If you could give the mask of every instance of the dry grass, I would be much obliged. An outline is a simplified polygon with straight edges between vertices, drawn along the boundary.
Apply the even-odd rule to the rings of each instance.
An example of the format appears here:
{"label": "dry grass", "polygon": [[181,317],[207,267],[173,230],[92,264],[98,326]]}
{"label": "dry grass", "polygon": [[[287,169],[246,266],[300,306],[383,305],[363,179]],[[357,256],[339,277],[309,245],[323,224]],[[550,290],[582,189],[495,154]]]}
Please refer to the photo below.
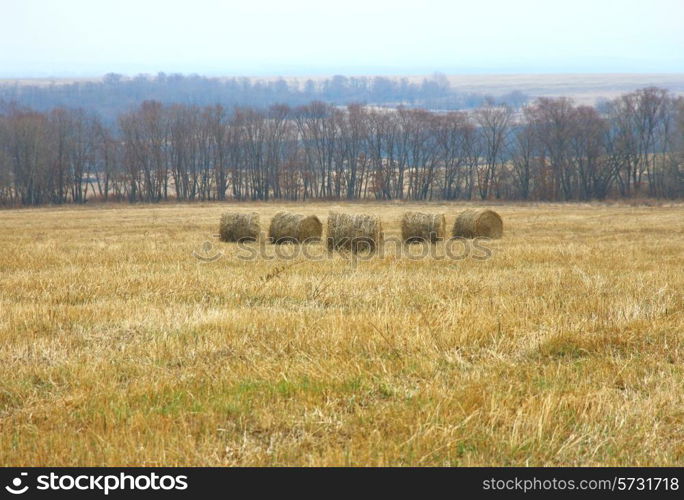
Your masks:
{"label": "dry grass", "polygon": [[[352,266],[344,255],[316,262],[265,260],[246,262],[237,259],[238,246],[211,238],[226,204],[36,209],[0,212],[0,465],[684,465],[684,222],[681,205],[643,207],[587,205],[496,206],[506,223],[505,237],[488,243],[494,254],[489,260],[414,260],[386,255]],[[406,209],[446,213],[450,225],[464,204],[373,204],[334,206],[322,205],[251,204],[231,208],[256,210],[265,221],[284,208],[324,216],[329,210],[381,214],[387,235],[399,235],[400,217]],[[191,256],[207,239],[226,254],[220,261],[204,263]]]}

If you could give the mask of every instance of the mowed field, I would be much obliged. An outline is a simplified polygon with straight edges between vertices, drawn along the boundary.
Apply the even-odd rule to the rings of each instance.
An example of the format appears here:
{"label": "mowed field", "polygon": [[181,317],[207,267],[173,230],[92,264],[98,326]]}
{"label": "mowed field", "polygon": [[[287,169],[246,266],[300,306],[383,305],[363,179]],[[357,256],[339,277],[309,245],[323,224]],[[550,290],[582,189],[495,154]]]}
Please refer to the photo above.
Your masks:
{"label": "mowed field", "polygon": [[[465,204],[258,204],[254,203],[43,208],[0,211],[0,466],[18,465],[684,465],[684,204],[664,204],[656,206],[512,204],[493,207],[504,217],[504,238],[483,243],[492,256],[475,249],[464,259],[439,258],[445,244],[438,244],[434,255],[419,259],[391,252],[354,263],[347,254],[328,257],[316,243],[309,248],[319,259],[277,257],[267,244],[252,261],[237,258],[247,252],[215,238],[221,212],[232,209],[258,211],[266,228],[271,216],[283,208],[325,217],[330,209],[381,215],[387,236],[397,236],[403,210],[445,211],[449,227]],[[224,255],[208,263],[193,256],[193,251],[202,256]]]}

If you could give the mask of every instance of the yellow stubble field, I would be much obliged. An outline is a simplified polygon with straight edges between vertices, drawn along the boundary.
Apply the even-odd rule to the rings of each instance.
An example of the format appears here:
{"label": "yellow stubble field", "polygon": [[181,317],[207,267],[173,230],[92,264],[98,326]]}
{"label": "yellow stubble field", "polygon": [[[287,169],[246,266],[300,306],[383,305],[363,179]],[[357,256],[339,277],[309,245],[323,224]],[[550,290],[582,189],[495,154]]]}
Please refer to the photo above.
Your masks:
{"label": "yellow stubble field", "polygon": [[420,259],[420,246],[373,256],[326,255],[319,244],[310,245],[311,259],[290,244],[276,255],[272,245],[253,244],[250,251],[217,240],[219,214],[227,210],[257,210],[265,229],[271,216],[282,209],[326,217],[329,210],[377,214],[382,218],[386,237],[399,237],[399,221],[405,209],[446,213],[449,227],[466,203],[322,203],[281,203],[125,205],[0,210],[0,465],[684,465],[684,204],[506,204],[493,207],[504,219],[504,237],[458,258],[444,258],[444,242]]}

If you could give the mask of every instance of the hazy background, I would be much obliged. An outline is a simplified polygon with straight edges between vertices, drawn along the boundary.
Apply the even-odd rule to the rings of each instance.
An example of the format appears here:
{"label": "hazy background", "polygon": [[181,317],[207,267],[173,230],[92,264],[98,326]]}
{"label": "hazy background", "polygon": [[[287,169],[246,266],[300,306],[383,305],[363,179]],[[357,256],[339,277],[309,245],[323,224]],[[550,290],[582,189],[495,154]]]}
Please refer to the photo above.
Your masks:
{"label": "hazy background", "polygon": [[41,77],[89,77],[111,72],[130,74],[157,71],[228,75],[419,74],[440,71],[446,73],[594,73],[684,72],[684,0],[580,0],[556,2],[539,0],[460,2],[453,1],[353,0],[330,3],[312,0],[230,2],[214,0],[128,0],[106,1],[80,0],[0,0],[3,23],[0,32],[0,78]]}

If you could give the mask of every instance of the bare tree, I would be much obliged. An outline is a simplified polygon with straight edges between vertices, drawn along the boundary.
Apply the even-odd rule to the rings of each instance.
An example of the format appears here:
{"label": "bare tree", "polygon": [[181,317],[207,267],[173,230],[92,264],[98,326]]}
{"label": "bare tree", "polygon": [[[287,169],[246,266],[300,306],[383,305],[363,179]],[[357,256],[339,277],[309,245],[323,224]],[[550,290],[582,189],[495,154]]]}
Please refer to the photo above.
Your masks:
{"label": "bare tree", "polygon": [[478,171],[478,188],[481,199],[489,198],[492,181],[496,178],[498,168],[504,161],[503,155],[506,151],[512,116],[512,110],[506,105],[497,105],[491,100],[475,111],[475,119],[479,128],[482,145],[483,165]]}

